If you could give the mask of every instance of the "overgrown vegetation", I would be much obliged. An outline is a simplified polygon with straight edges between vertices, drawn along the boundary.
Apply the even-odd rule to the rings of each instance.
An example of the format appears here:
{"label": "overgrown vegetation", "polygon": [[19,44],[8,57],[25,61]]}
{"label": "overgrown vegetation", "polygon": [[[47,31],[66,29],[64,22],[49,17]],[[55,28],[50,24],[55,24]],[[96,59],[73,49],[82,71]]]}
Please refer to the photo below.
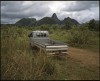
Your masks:
{"label": "overgrown vegetation", "polygon": [[92,43],[92,40],[91,40],[93,37],[92,33],[93,34],[87,27],[73,27],[68,33],[68,42],[71,46],[82,47],[86,46]]}
{"label": "overgrown vegetation", "polygon": [[66,26],[62,25],[41,25],[43,26],[33,27],[19,27],[15,26],[11,27],[1,27],[1,79],[4,80],[98,80],[99,78],[99,69],[95,68],[90,68],[90,66],[85,66],[80,62],[75,59],[73,59],[68,56],[64,57],[66,58],[64,59],[60,57],[48,57],[43,53],[41,53],[37,51],[32,51],[31,47],[29,46],[29,42],[28,35],[31,31],[36,30],[47,30],[50,32],[50,36],[53,40],[54,39],[67,43],[70,46],[79,47],[99,51],[99,32],[91,31],[87,28],[89,27],[71,27],[71,29],[69,30],[63,28]]}

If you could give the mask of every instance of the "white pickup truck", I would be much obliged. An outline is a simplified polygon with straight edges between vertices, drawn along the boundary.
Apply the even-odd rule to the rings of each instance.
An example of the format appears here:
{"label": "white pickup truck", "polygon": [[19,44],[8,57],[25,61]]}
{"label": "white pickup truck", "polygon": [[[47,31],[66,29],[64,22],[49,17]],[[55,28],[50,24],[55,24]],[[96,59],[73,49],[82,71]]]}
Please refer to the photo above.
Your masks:
{"label": "white pickup truck", "polygon": [[30,44],[33,48],[34,46],[39,48],[45,52],[46,54],[57,55],[66,55],[68,52],[68,46],[64,43],[53,40],[49,38],[49,34],[48,31],[32,31],[28,36],[30,39]]}

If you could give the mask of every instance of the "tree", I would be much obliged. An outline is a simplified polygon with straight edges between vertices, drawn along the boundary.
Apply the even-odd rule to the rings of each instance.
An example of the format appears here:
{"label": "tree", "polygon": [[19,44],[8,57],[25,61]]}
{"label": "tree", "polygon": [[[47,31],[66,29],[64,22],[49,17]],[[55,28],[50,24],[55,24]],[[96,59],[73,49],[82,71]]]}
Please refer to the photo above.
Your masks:
{"label": "tree", "polygon": [[93,19],[91,20],[90,20],[88,24],[88,28],[91,30],[96,30],[95,20]]}
{"label": "tree", "polygon": [[66,27],[64,28],[68,30],[72,28],[71,27],[69,20],[68,23],[67,21],[65,25]]}

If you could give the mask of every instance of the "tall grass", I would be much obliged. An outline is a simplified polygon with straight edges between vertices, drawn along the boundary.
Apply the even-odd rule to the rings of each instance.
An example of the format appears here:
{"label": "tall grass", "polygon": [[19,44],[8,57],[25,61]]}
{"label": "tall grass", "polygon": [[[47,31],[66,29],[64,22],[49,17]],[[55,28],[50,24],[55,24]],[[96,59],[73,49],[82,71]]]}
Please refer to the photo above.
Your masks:
{"label": "tall grass", "polygon": [[89,49],[90,50],[99,52],[99,32],[91,31],[86,27],[81,27],[79,26],[75,27],[77,26],[71,28],[73,29],[70,30],[65,30],[61,31],[60,29],[55,30],[57,31],[53,30],[52,29],[52,33],[50,35],[51,38],[56,40],[64,42],[69,46],[81,48]]}
{"label": "tall grass", "polygon": [[58,79],[62,80],[69,79],[67,80],[80,79],[97,79],[99,78],[98,74],[98,70],[92,69],[92,71],[85,67],[79,63],[74,59],[69,58],[65,59],[56,57],[47,57],[45,53],[41,52],[41,53],[37,51],[32,51],[31,47],[29,46],[29,42],[28,35],[32,30],[33,29],[25,28],[11,27],[7,27],[3,28],[2,26],[1,31],[1,79],[4,80],[60,80]]}
{"label": "tall grass", "polygon": [[[2,29],[1,36],[1,40],[2,38],[1,42],[2,46],[1,44],[1,59],[2,57],[1,61],[2,65],[1,66],[2,74],[1,78],[5,80],[7,79],[11,80],[12,79],[22,80],[25,79],[23,80],[33,79],[45,79],[46,77],[44,78],[44,76],[48,75],[48,76],[52,75],[55,71],[55,65],[53,61],[49,59],[42,53],[39,54],[35,52],[36,53],[32,52],[32,51],[29,45],[28,35],[30,31],[28,30],[26,30],[22,28],[18,28],[10,27],[12,28]],[[35,55],[37,56],[34,56]]]}

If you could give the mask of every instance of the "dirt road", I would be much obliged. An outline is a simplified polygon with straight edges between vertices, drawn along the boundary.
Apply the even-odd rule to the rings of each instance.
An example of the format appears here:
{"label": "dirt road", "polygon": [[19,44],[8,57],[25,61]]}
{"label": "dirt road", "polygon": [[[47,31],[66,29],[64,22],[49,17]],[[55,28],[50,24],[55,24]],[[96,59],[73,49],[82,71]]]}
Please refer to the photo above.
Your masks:
{"label": "dirt road", "polygon": [[98,52],[94,52],[87,50],[75,48],[70,47],[69,50],[69,56],[72,58],[77,60],[86,65],[90,65],[94,66],[99,67],[99,53]]}

